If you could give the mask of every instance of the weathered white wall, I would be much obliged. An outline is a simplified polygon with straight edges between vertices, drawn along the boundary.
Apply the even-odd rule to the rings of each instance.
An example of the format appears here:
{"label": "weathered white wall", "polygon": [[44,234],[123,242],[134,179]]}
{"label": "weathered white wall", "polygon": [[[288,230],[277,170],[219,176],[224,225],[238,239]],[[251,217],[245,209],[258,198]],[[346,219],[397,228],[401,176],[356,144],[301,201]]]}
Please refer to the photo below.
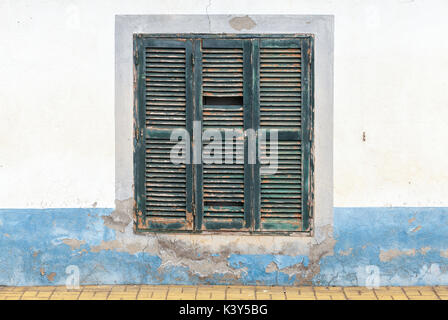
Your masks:
{"label": "weathered white wall", "polygon": [[448,39],[445,34],[447,28],[448,2],[444,0],[411,1],[401,0],[289,1],[285,0],[267,1],[256,0],[148,1],[12,1],[0,0],[0,7],[0,167],[0,208],[113,206],[115,185],[114,168],[115,129],[114,124],[114,24],[115,14],[298,14],[335,14],[334,186],[335,206],[448,206],[448,172],[445,168],[448,151],[446,123],[448,119],[448,81],[445,74],[448,69]]}

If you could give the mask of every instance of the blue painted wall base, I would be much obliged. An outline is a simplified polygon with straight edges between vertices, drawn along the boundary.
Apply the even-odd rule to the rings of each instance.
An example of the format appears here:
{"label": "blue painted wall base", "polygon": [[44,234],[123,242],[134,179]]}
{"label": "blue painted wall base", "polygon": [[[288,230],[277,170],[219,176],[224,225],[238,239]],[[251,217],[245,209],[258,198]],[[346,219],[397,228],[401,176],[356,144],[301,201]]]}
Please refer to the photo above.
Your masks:
{"label": "blue painted wall base", "polygon": [[[217,274],[206,279],[193,275],[184,267],[175,266],[160,269],[161,257],[140,252],[135,254],[110,250],[92,252],[91,248],[116,237],[114,230],[105,227],[101,216],[110,214],[113,209],[89,209],[0,209],[0,285],[20,286],[25,285],[65,285],[67,266],[74,265],[80,269],[80,284],[226,284],[225,275]],[[319,262],[319,272],[313,275],[312,285],[448,285],[448,208],[334,208],[334,236],[336,241],[333,255],[323,257]],[[310,262],[308,256],[258,255],[232,255],[227,257],[228,266],[241,272],[237,282],[243,284],[294,285],[296,276],[285,271],[291,266],[302,265],[306,268]],[[279,270],[266,271],[273,261]],[[68,239],[79,239],[78,243],[70,243]]]}

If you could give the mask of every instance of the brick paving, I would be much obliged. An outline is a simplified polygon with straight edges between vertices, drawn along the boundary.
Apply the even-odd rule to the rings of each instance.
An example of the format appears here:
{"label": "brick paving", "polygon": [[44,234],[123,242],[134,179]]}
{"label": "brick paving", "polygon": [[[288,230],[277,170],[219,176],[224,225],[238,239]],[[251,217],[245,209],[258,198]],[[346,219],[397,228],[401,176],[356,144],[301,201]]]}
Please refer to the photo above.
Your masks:
{"label": "brick paving", "polygon": [[0,300],[448,300],[448,286],[402,287],[382,287],[374,289],[370,289],[363,287],[294,287],[272,286],[199,286],[169,285],[165,286],[159,285],[103,285],[99,286],[82,286],[78,289],[68,289],[64,286],[0,287]]}

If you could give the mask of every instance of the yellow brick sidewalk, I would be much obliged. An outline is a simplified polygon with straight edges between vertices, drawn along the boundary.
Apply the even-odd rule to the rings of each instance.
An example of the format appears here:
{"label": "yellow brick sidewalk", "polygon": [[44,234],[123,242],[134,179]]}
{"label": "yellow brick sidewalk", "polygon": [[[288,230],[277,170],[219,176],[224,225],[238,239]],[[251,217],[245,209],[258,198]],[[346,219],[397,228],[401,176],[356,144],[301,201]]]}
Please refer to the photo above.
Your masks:
{"label": "yellow brick sidewalk", "polygon": [[375,289],[370,289],[363,287],[286,287],[278,286],[274,287],[266,286],[179,286],[171,285],[167,286],[151,285],[105,285],[101,286],[82,286],[77,290],[69,290],[64,286],[9,287],[0,286],[0,300],[135,300],[448,300],[448,286],[420,287],[382,287]]}

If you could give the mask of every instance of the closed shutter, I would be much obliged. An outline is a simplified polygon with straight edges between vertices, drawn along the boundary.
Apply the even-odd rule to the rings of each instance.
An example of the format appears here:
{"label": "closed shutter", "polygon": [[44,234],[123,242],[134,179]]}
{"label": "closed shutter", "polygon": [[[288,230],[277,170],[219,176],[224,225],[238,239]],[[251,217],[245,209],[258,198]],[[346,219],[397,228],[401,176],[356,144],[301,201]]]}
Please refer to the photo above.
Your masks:
{"label": "closed shutter", "polygon": [[[304,156],[306,152],[310,152],[311,141],[308,123],[305,119],[309,117],[308,104],[309,65],[305,62],[308,56],[307,47],[304,40],[280,40],[264,39],[259,41],[258,59],[259,63],[259,127],[266,136],[266,145],[261,147],[262,153],[260,179],[260,194],[259,227],[261,231],[301,231],[308,228],[308,219],[309,205],[308,200],[309,190],[305,189],[310,182],[304,177],[309,171],[304,169],[309,163],[309,157]],[[277,156],[277,168],[275,172],[263,172],[264,163],[272,156]],[[277,130],[278,144],[276,150],[269,144],[272,134],[272,130]]]}
{"label": "closed shutter", "polygon": [[[250,102],[248,98],[250,81],[249,67],[250,61],[250,41],[244,40],[225,40],[203,39],[200,46],[200,54],[196,52],[196,57],[199,61],[196,71],[202,75],[200,79],[202,85],[196,83],[197,93],[199,100],[199,112],[202,116],[202,122],[203,130],[214,130],[220,134],[222,143],[222,163],[210,163],[205,152],[211,140],[203,140],[203,161],[202,168],[198,169],[198,189],[203,192],[196,198],[200,205],[198,206],[199,228],[203,230],[247,230],[249,226],[248,209],[249,188],[245,185],[247,167],[244,160],[245,149],[244,129],[250,126],[249,120],[244,117],[250,107]],[[225,131],[233,130],[232,157],[225,160]]]}
{"label": "closed shutter", "polygon": [[[141,169],[136,174],[136,184],[137,204],[139,208],[139,215],[138,228],[148,230],[192,230],[193,226],[192,205],[192,167],[186,160],[191,156],[190,151],[185,141],[175,139],[171,140],[171,135],[174,129],[182,129],[191,132],[192,70],[192,41],[141,39],[137,38],[138,46],[136,62],[140,77],[137,95],[139,96],[138,111],[139,120],[137,124],[144,124],[143,128],[139,128],[137,132],[140,136],[136,144],[135,153],[136,167]],[[173,161],[171,151],[176,144],[181,150],[173,155],[177,158]],[[185,139],[189,140],[188,136],[184,135]]]}
{"label": "closed shutter", "polygon": [[[150,35],[136,35],[134,39],[135,77],[134,169],[137,231],[245,231],[257,233],[284,233],[310,231],[313,208],[313,147],[312,36],[284,36],[242,35],[242,37],[221,35],[190,35],[162,38]],[[261,158],[249,164],[249,141],[253,131],[269,143],[265,145],[258,144]],[[187,133],[182,161],[172,162],[173,147],[183,145],[171,137],[179,128]],[[209,130],[214,130],[212,136],[219,137],[222,156],[218,162],[210,151]],[[232,157],[226,156],[226,134],[233,135]],[[277,160],[276,172],[266,172],[266,161],[275,156]],[[277,149],[273,149],[269,142],[276,135],[278,139]]]}

